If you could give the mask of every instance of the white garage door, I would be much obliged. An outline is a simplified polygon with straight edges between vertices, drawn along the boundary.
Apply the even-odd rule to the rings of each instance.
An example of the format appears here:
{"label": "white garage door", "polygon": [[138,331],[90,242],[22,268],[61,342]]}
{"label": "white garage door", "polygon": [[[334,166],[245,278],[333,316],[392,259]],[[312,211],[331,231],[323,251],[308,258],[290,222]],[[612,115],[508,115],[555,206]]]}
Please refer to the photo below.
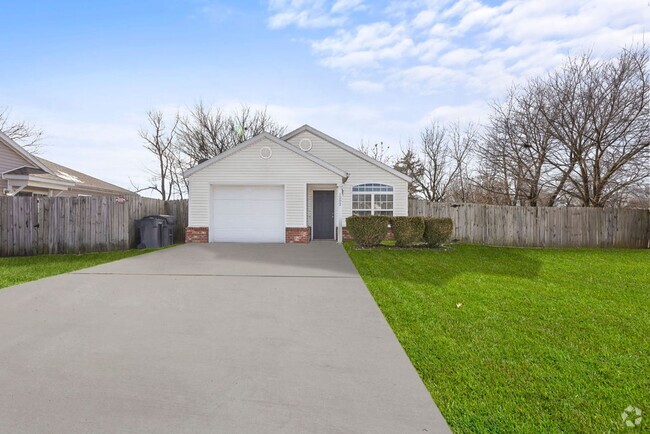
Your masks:
{"label": "white garage door", "polygon": [[285,242],[285,225],[284,186],[224,186],[218,185],[212,187],[212,207],[211,226],[209,232],[210,242]]}

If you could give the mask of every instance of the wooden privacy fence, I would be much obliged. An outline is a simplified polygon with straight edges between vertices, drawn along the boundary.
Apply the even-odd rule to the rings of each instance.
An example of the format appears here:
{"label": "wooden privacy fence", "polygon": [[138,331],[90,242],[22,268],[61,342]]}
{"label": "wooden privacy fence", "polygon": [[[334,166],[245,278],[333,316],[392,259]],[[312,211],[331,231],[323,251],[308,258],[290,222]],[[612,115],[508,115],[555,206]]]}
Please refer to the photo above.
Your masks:
{"label": "wooden privacy fence", "polygon": [[175,239],[177,243],[183,241],[183,230],[187,221],[187,201],[173,201],[165,202],[161,200],[134,196],[119,198],[112,196],[94,196],[92,197],[0,197],[0,256],[16,256],[58,253],[77,253],[128,249],[136,246],[136,235],[135,220],[148,215],[167,214],[176,215]]}
{"label": "wooden privacy fence", "polygon": [[650,241],[650,211],[645,209],[561,207],[527,207],[466,204],[432,203],[422,200],[409,200],[409,216],[451,217],[454,224],[454,239],[462,242],[491,245],[541,247],[595,247],[648,248]]}
{"label": "wooden privacy fence", "polygon": [[188,225],[188,200],[173,200],[164,202],[164,210],[163,214],[176,216],[176,223],[174,229],[174,237],[175,243],[183,243],[185,238],[185,229]]}

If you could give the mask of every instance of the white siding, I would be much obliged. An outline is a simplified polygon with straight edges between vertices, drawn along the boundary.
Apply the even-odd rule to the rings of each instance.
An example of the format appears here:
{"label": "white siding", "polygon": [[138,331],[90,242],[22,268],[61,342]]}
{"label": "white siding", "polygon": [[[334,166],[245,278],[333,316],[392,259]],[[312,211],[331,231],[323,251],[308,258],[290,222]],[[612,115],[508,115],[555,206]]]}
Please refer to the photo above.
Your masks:
{"label": "white siding", "polygon": [[352,187],[357,184],[372,183],[380,183],[394,186],[394,216],[408,216],[408,182],[368,162],[349,152],[306,131],[287,140],[293,145],[298,146],[301,139],[307,138],[312,141],[312,148],[309,153],[349,173],[349,177],[343,188],[343,217],[346,218],[352,214]]}
{"label": "white siding", "polygon": [[[308,183],[333,184],[342,182],[340,176],[267,139],[263,139],[246,148],[208,166],[189,177],[190,198],[189,203],[189,227],[208,227],[210,219],[210,185],[217,184],[244,185],[285,185],[286,227],[307,227],[307,205],[306,200]],[[273,153],[271,159],[265,160],[260,157],[260,149],[265,146],[271,147]]]}

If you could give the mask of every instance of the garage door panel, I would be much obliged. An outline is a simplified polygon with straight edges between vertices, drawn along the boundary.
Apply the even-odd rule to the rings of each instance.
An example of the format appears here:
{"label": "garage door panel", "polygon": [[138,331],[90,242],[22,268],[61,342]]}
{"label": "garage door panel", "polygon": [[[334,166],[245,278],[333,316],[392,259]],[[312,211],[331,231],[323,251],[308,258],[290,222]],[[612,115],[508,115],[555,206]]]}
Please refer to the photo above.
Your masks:
{"label": "garage door panel", "polygon": [[215,242],[285,242],[285,228],[284,219],[285,215],[284,194],[284,186],[213,186],[212,203],[212,214],[210,232],[210,241]]}

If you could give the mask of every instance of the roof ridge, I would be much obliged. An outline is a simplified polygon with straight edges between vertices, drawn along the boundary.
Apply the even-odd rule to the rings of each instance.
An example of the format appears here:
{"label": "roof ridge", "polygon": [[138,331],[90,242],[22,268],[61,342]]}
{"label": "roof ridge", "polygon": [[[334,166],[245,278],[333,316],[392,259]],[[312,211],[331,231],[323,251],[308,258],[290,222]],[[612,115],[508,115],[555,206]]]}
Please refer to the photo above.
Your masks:
{"label": "roof ridge", "polygon": [[183,177],[188,177],[197,172],[248,147],[263,138],[267,139],[308,160],[313,162],[334,173],[345,178],[349,176],[347,172],[316,156],[299,151],[296,147],[282,139],[267,132],[263,132],[243,142],[238,144],[232,148],[217,155],[183,172]]}
{"label": "roof ridge", "polygon": [[321,131],[307,124],[305,124],[300,127],[284,135],[281,139],[285,141],[302,132],[306,131],[336,146],[386,171],[410,183],[414,180],[407,175],[371,157],[356,149]]}

